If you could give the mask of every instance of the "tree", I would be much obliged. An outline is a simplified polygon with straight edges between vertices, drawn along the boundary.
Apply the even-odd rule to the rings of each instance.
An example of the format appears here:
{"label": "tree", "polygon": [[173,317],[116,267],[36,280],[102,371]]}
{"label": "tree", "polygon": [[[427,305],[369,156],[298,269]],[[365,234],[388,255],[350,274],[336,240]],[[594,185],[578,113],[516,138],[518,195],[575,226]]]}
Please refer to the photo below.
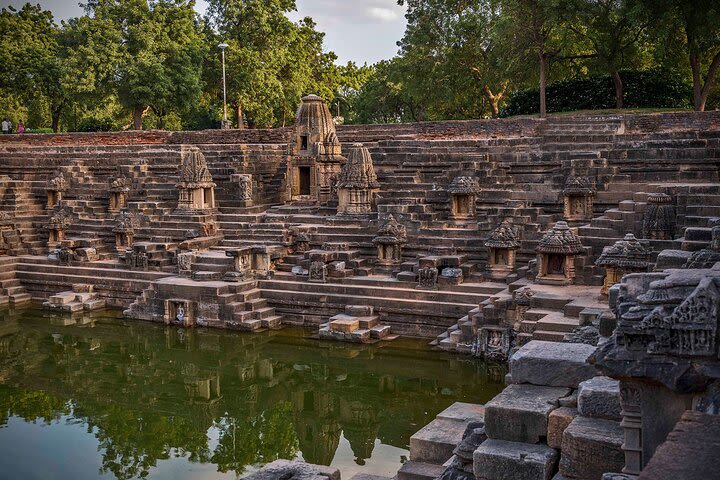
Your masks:
{"label": "tree", "polygon": [[600,64],[601,68],[608,72],[612,78],[615,88],[616,108],[623,109],[623,82],[619,71],[631,65],[637,65],[641,52],[641,43],[648,25],[647,19],[641,18],[632,0],[570,0],[561,10],[561,14],[567,22],[567,28],[577,36],[579,40],[589,43],[589,52],[576,55],[569,58],[596,59]]}
{"label": "tree", "polygon": [[152,109],[162,126],[165,117],[172,111],[183,111],[196,103],[202,90],[201,77],[202,63],[206,49],[200,25],[196,21],[193,0],[185,2],[166,0],[93,0],[85,8],[98,25],[113,25],[119,38],[117,54],[114,60],[115,75],[113,85],[122,104],[133,112],[133,128],[142,129],[142,118],[147,109]]}

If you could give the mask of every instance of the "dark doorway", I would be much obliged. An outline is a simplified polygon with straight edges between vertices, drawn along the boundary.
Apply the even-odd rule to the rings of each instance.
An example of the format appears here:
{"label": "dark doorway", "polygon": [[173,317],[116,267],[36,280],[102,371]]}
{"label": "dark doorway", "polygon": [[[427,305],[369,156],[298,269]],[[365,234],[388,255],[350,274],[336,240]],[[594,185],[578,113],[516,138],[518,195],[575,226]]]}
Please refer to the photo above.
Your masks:
{"label": "dark doorway", "polygon": [[311,195],[311,174],[310,167],[299,167],[299,182],[300,190],[299,195]]}
{"label": "dark doorway", "polygon": [[556,254],[549,254],[548,257],[548,264],[547,273],[550,275],[563,275],[564,273],[565,256]]}
{"label": "dark doorway", "polygon": [[306,135],[302,135],[300,136],[301,142],[301,150],[307,150],[308,148],[308,136]]}

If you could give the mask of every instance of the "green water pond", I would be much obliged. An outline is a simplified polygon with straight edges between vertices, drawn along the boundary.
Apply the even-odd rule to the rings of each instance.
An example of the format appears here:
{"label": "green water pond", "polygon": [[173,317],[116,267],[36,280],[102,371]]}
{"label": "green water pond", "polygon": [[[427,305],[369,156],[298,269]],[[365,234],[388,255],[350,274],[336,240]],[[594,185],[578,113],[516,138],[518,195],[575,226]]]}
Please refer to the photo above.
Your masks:
{"label": "green water pond", "polygon": [[216,479],[237,478],[260,465],[279,458],[300,460],[339,467],[345,480],[358,472],[392,476],[408,457],[409,437],[455,401],[484,403],[501,391],[505,368],[466,357],[431,351],[424,340],[398,339],[392,342],[365,346],[314,340],[310,330],[295,328],[257,334],[204,329],[188,330],[125,319],[115,310],[71,317],[30,309],[20,311],[0,310],[0,478],[7,479]]}

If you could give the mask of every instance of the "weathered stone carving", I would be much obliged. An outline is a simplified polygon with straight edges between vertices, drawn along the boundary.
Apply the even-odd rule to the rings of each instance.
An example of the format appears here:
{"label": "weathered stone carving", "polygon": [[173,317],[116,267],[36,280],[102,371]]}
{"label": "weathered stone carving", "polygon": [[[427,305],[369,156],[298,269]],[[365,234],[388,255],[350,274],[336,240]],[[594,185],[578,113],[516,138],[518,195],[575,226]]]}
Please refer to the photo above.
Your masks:
{"label": "weathered stone carving", "polygon": [[318,283],[326,283],[327,266],[321,261],[314,261],[310,264],[308,281]]}
{"label": "weathered stone carving", "polygon": [[117,212],[126,207],[127,195],[130,190],[128,178],[118,177],[110,181],[109,195],[110,193],[109,204],[109,213]]}
{"label": "weathered stone carving", "polygon": [[712,268],[716,263],[720,262],[720,226],[715,226],[712,230],[712,240],[711,247],[697,251],[692,253],[691,257],[687,260],[683,268],[690,269],[701,269]]}
{"label": "weathered stone carving", "polygon": [[605,268],[606,274],[601,292],[603,295],[607,295],[610,287],[619,282],[625,274],[637,272],[643,272],[647,270],[651,264],[650,259],[650,251],[637,240],[633,234],[627,233],[623,240],[617,242],[613,245],[605,248],[596,262],[597,265]]}
{"label": "weathered stone carving", "polygon": [[61,204],[57,204],[54,212],[45,228],[49,232],[49,236],[47,245],[49,249],[55,248],[58,244],[64,240],[66,231],[72,223],[72,211],[67,207]]}
{"label": "weathered stone carving", "polygon": [[508,327],[496,326],[484,326],[479,329],[478,355],[488,360],[497,361],[505,361],[511,348],[512,336],[512,329]]}
{"label": "weathered stone carving", "polygon": [[288,177],[289,197],[291,201],[307,201],[323,203],[329,201],[333,198],[332,190],[342,165],[346,160],[342,155],[342,148],[336,132],[332,117],[327,106],[321,97],[313,94],[302,98],[302,103],[297,111],[294,137],[288,145],[288,155],[290,156]]}
{"label": "weathered stone carving", "polygon": [[575,256],[584,254],[585,250],[581,243],[579,238],[564,221],[559,221],[553,228],[549,230],[539,243],[536,249],[537,254],[538,274],[535,281],[544,284],[566,285],[573,283],[575,276],[574,262]]}
{"label": "weathered stone carving", "polygon": [[182,277],[189,278],[191,275],[192,265],[195,260],[195,256],[196,256],[194,251],[187,252],[182,252],[177,254],[178,274]]}
{"label": "weathered stone carving", "polygon": [[194,214],[211,213],[215,208],[214,190],[216,186],[208,169],[206,159],[198,147],[183,145],[181,149],[181,157],[180,178],[176,185],[179,195],[177,208],[175,212],[181,214]]}
{"label": "weathered stone carving", "polygon": [[642,237],[646,239],[665,240],[673,240],[676,227],[676,212],[670,196],[663,193],[656,193],[648,195],[648,204],[643,216],[642,233]]}
{"label": "weathered stone carving", "polygon": [[378,230],[377,236],[373,239],[373,243],[376,247],[378,256],[377,263],[384,266],[398,265],[402,260],[402,248],[407,242],[407,235],[405,226],[397,222],[394,217],[390,215],[387,222]]}
{"label": "weathered stone carving", "polygon": [[488,248],[490,277],[496,279],[503,279],[514,270],[516,252],[520,247],[520,243],[517,239],[517,234],[516,229],[510,219],[504,219],[496,229],[492,231],[485,241],[484,245]]}
{"label": "weathered stone carving", "polygon": [[351,146],[348,156],[348,160],[342,168],[337,183],[338,205],[337,214],[367,214],[372,211],[374,196],[379,187],[369,150],[360,143],[356,143]]}
{"label": "weathered stone carving", "polygon": [[50,180],[47,190],[47,208],[53,208],[60,203],[63,199],[64,194],[68,188],[68,182],[60,172],[54,178]]}
{"label": "weathered stone carving", "polygon": [[132,247],[136,227],[138,223],[135,216],[127,212],[122,212],[115,220],[116,225],[113,229],[113,233],[115,233],[115,243],[117,252],[122,253],[128,250]]}
{"label": "weathered stone carving", "polygon": [[451,198],[451,209],[450,218],[454,220],[466,220],[474,217],[476,210],[475,199],[480,190],[478,181],[475,177],[467,176],[460,176],[453,179],[448,188],[448,192]]}
{"label": "weathered stone carving", "polygon": [[[513,292],[513,302],[515,305],[516,319],[516,323],[522,324],[525,314],[532,304],[532,299],[535,293],[530,287],[523,287]],[[532,333],[531,331],[526,333]]]}
{"label": "weathered stone carving", "polygon": [[293,251],[297,254],[301,254],[306,252],[310,250],[310,238],[307,233],[301,232],[294,236],[293,241]]}
{"label": "weathered stone carving", "polygon": [[438,270],[436,267],[428,266],[429,267],[418,268],[418,283],[416,287],[417,289],[428,290],[437,290]]}
{"label": "weathered stone carving", "polygon": [[249,174],[234,174],[230,176],[231,182],[237,185],[237,198],[239,201],[241,206],[245,207],[249,207],[253,205],[253,176]]}
{"label": "weathered stone carving", "polygon": [[563,193],[564,219],[568,221],[580,221],[593,219],[593,203],[596,190],[593,182],[589,177],[575,176],[569,176],[566,180],[565,186]]}

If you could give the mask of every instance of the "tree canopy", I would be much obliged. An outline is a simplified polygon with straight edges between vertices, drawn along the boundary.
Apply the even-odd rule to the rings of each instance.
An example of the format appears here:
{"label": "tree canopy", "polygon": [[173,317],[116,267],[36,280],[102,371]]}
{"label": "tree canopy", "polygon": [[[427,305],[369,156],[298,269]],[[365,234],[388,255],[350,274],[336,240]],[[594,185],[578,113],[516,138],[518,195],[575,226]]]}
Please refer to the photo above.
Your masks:
{"label": "tree canopy", "polygon": [[[339,64],[337,56],[323,47],[324,37],[311,17],[291,20],[297,9],[296,0],[209,0],[206,15],[197,15],[194,0],[86,0],[84,15],[57,24],[51,12],[31,3],[20,8],[6,7],[0,13],[0,116],[25,120],[29,127],[79,131],[146,128],[195,129],[219,127],[223,112],[221,44],[228,44],[224,51],[230,120],[238,127],[261,128],[291,124],[301,96],[315,92],[331,104],[332,111],[351,123],[395,122],[500,116],[517,110],[512,99],[522,98],[522,111],[533,110],[542,115],[573,94],[559,90],[608,77],[612,80],[614,107],[624,108],[633,92],[652,90],[651,100],[685,95],[679,85],[688,85],[688,97],[653,107],[687,105],[699,111],[720,106],[720,3],[710,0],[398,0],[406,9],[407,26],[395,57],[373,65]],[[665,92],[662,81],[647,81],[653,76],[671,79]],[[548,100],[548,85],[556,98]],[[593,104],[607,104],[603,98]]]}

